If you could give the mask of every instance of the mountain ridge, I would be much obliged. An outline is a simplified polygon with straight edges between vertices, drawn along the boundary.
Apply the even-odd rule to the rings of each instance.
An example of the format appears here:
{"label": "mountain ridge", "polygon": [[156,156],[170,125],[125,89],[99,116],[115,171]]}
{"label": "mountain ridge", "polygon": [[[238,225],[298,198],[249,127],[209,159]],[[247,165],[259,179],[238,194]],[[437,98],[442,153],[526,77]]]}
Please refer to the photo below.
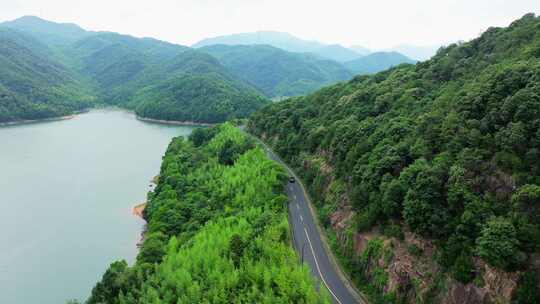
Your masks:
{"label": "mountain ridge", "polygon": [[354,45],[347,47],[337,44],[328,44],[313,40],[306,40],[285,32],[271,31],[257,31],[217,36],[203,39],[191,45],[191,47],[196,48],[215,44],[238,45],[246,45],[267,44],[291,52],[306,53],[310,53],[340,62],[345,62],[360,58],[375,52],[398,52],[414,60],[422,61],[428,59],[435,54],[439,46],[418,46],[407,44],[397,45],[391,48],[378,50],[370,49],[360,45]]}
{"label": "mountain ridge", "polygon": [[337,44],[326,44],[316,41],[302,39],[285,32],[267,31],[259,31],[257,32],[241,33],[237,34],[227,35],[204,39],[192,45],[193,48],[198,48],[215,44],[236,45],[246,45],[267,44],[287,51],[301,53],[312,53],[318,56],[342,62],[363,56],[353,50]]}
{"label": "mountain ridge", "polygon": [[37,39],[46,43],[46,44],[61,45],[71,43],[92,33],[73,23],[59,23],[50,21],[34,16],[27,15],[13,20],[0,23],[1,26],[17,29],[32,35]]}
{"label": "mountain ridge", "polygon": [[[91,95],[90,99],[98,103],[116,105],[132,109],[139,115],[157,119],[180,120],[215,123],[240,116],[244,117],[267,101],[256,89],[233,75],[213,57],[187,47],[151,38],[141,38],[109,32],[89,32],[73,24],[57,23],[34,17],[25,17],[0,24],[0,28],[11,31],[22,42],[26,41],[22,37],[31,37],[32,43],[28,45],[36,54],[46,52],[48,60],[59,64],[70,75],[79,80],[68,83]],[[58,113],[64,115],[68,113],[70,108],[78,109],[74,102],[69,101],[70,97],[61,95],[62,110],[50,110],[48,116],[54,116]],[[15,115],[17,102],[22,103],[23,99],[19,98],[11,103],[9,110],[4,109],[6,120],[26,119],[26,116]],[[10,73],[3,73],[0,85],[6,86],[22,72],[13,68]],[[31,105],[31,109],[38,111],[42,102],[37,96],[26,94],[25,102]],[[195,103],[178,95],[179,90],[188,90]],[[32,81],[32,75],[38,76],[39,63],[28,67],[35,72],[25,76]],[[182,107],[189,107],[193,113],[178,110]],[[46,79],[35,79],[45,87]],[[153,107],[162,111],[148,110]],[[185,86],[174,85],[174,81]],[[37,41],[46,46],[39,46]],[[54,98],[51,92],[49,97]]]}

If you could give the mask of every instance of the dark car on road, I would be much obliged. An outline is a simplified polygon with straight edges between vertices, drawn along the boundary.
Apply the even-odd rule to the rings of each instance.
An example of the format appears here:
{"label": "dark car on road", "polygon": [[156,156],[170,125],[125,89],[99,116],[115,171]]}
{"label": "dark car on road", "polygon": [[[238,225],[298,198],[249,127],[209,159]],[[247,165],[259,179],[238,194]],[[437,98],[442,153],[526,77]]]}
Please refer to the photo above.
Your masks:
{"label": "dark car on road", "polygon": [[292,175],[291,177],[290,175],[289,180],[290,183],[294,183],[295,181],[295,179]]}

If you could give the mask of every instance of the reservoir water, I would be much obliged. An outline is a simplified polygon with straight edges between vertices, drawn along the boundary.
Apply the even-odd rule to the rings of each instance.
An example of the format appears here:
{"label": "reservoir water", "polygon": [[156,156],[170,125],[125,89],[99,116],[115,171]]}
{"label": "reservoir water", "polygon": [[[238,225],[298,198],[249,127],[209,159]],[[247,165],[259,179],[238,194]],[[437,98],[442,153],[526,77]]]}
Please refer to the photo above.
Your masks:
{"label": "reservoir water", "polygon": [[69,120],[39,123],[7,127],[0,127],[0,303],[21,304],[35,303],[48,304],[63,304],[69,299],[85,300],[110,263],[116,260],[125,259],[132,265],[137,252],[136,244],[139,240],[144,222],[131,214],[131,206],[145,200],[150,180],[159,173],[161,158],[172,137],[191,134],[193,127],[152,124],[136,120],[133,114],[118,110],[95,110]]}

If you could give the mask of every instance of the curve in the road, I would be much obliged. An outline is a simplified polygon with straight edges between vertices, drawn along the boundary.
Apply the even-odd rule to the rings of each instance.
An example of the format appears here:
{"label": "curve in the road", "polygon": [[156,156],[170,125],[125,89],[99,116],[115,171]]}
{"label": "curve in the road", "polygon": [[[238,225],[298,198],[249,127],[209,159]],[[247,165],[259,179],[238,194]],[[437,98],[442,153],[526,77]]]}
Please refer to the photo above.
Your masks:
{"label": "curve in the road", "polygon": [[312,273],[319,281],[323,283],[331,295],[334,303],[339,304],[367,303],[350,285],[332,262],[322,240],[314,218],[310,208],[308,199],[300,181],[289,167],[263,142],[257,139],[264,147],[267,153],[270,158],[283,166],[290,175],[294,177],[295,182],[291,182],[286,186],[286,190],[289,200],[289,220],[293,236],[293,243],[302,261],[307,263],[310,267]]}

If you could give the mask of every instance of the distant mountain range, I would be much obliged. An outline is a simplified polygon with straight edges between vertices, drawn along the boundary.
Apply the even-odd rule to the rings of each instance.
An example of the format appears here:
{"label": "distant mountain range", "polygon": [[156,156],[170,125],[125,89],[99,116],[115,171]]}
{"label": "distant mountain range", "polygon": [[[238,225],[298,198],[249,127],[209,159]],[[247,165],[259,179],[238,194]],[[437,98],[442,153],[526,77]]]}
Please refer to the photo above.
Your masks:
{"label": "distant mountain range", "polygon": [[248,45],[265,44],[291,52],[306,53],[311,53],[318,56],[340,62],[352,60],[363,56],[360,53],[337,44],[331,45],[327,45],[317,41],[303,40],[288,33],[271,31],[261,31],[257,32],[235,34],[205,39],[191,46],[197,48],[205,46],[220,44],[225,45]]}
{"label": "distant mountain range", "polygon": [[140,38],[109,32],[91,32],[71,23],[57,23],[26,15],[16,20],[0,23],[0,102],[0,122],[44,118],[63,115],[99,104],[112,104],[135,110],[141,116],[160,119],[217,122],[236,117],[244,117],[268,102],[267,98],[277,98],[309,94],[323,86],[350,79],[356,74],[376,73],[393,66],[414,61],[397,52],[373,53],[359,45],[352,48],[299,39],[287,33],[273,32],[246,33],[207,39],[195,44],[195,49],[150,38]]}
{"label": "distant mountain range", "polygon": [[199,42],[192,45],[192,47],[197,48],[205,46],[218,44],[233,45],[242,45],[265,44],[293,52],[313,52],[313,51],[324,47],[325,45],[319,42],[300,39],[288,33],[272,31],[257,31],[259,32],[242,33],[203,39]]}
{"label": "distant mountain range", "polygon": [[375,52],[357,59],[345,62],[344,64],[348,69],[352,71],[356,74],[371,74],[396,66],[400,64],[407,63],[412,64],[417,62],[411,59],[404,55],[400,53],[396,52]]}
{"label": "distant mountain range", "polygon": [[60,24],[33,17],[25,17],[0,24],[0,122],[44,118],[62,115],[97,104],[112,104],[134,109],[138,115],[158,119],[206,122],[219,122],[236,117],[244,117],[268,102],[256,88],[234,76],[212,56],[186,47],[148,38],[139,38],[107,32],[88,32],[73,24]]}
{"label": "distant mountain range", "polygon": [[[354,60],[374,52],[374,51],[359,45],[355,45],[348,48],[337,44],[328,45],[317,41],[305,40],[294,36],[288,33],[272,31],[260,31],[256,32],[242,33],[204,39],[192,45],[196,49],[204,46],[220,44],[229,45],[243,45],[266,44],[291,52],[310,53],[322,57],[340,62],[344,62]],[[422,61],[428,59],[435,54],[439,46],[425,47],[406,45],[400,45],[387,50],[380,50],[387,52],[398,52],[414,60],[418,60]]]}
{"label": "distant mountain range", "polygon": [[35,38],[47,44],[62,45],[68,44],[93,34],[93,32],[87,31],[75,24],[71,23],[58,23],[49,21],[33,16],[25,16],[14,20],[5,22],[0,24],[3,27],[7,27],[21,31],[31,35]]}
{"label": "distant mountain range", "polygon": [[353,45],[348,48],[363,56],[370,54],[373,51],[365,47],[358,45]]}
{"label": "distant mountain range", "polygon": [[239,77],[261,89],[269,97],[302,95],[311,92],[318,87],[349,78],[354,74],[372,74],[403,63],[415,63],[416,61],[398,52],[393,51],[383,52],[372,52],[363,46],[355,46],[348,48],[336,44],[328,45],[319,42],[300,39],[287,33],[267,32],[244,33],[205,39],[192,46],[212,55]]}
{"label": "distant mountain range", "polygon": [[310,53],[324,58],[342,62],[355,59],[360,57],[364,54],[359,53],[352,49],[347,48],[338,44],[332,44],[330,45],[315,41],[301,39],[288,33],[268,31],[259,31],[261,32],[244,33],[208,38],[194,44],[192,47],[199,48],[205,46],[218,44],[233,45],[244,45],[265,44],[291,52],[304,53]]}

